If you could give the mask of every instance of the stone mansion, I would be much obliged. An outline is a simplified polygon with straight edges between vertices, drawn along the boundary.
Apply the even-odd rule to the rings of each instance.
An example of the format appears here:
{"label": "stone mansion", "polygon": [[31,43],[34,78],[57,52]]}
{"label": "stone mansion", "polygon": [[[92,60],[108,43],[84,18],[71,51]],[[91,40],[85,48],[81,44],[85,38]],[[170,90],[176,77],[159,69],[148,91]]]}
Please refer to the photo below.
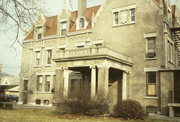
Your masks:
{"label": "stone mansion", "polygon": [[119,100],[130,99],[139,101],[143,106],[147,113],[161,113],[166,107],[180,104],[180,35],[180,11],[176,5],[171,5],[169,0],[105,0],[102,5],[87,8],[87,0],[78,0],[78,7],[77,11],[70,11],[64,8],[60,15],[48,17],[42,14],[39,15],[35,24],[24,39],[23,44],[22,64],[21,69],[20,97],[19,104],[46,105],[51,106],[63,97],[73,97],[79,95],[85,95],[90,98],[100,95],[108,96],[111,105],[116,104]]}

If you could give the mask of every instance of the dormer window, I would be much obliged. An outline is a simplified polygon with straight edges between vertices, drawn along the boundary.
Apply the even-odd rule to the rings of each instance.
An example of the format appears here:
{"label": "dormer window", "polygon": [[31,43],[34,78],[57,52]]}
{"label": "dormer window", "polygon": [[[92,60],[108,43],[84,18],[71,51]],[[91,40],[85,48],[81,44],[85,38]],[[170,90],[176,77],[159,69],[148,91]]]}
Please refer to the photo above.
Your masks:
{"label": "dormer window", "polygon": [[76,30],[86,29],[89,23],[86,19],[86,18],[82,16],[82,17],[77,18],[76,23]]}
{"label": "dormer window", "polygon": [[67,23],[68,22],[64,21],[59,24],[61,24],[60,33],[61,36],[66,36],[66,33]]}
{"label": "dormer window", "polygon": [[85,22],[84,18],[80,18],[79,21],[79,28],[82,29],[85,27]]}
{"label": "dormer window", "polygon": [[37,37],[38,41],[40,39],[42,39],[42,34],[43,30],[42,32],[42,26],[41,26],[37,28]]}

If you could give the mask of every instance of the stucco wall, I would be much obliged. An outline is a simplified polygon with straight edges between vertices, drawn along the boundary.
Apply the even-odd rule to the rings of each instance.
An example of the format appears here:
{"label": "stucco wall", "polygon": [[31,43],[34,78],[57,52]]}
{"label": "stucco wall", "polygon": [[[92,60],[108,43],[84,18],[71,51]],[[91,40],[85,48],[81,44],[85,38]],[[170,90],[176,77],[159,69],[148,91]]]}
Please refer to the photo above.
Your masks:
{"label": "stucco wall", "polygon": [[[148,1],[140,0],[136,1],[132,0],[121,0],[119,1],[110,1],[106,3],[103,10],[99,13],[99,17],[97,19],[93,30],[94,38],[103,38],[105,41],[105,46],[107,46],[115,50],[131,57],[132,57],[133,65],[130,75],[131,85],[131,93],[130,98],[133,99],[140,101],[144,106],[145,104],[146,86],[146,74],[144,70],[144,68],[157,68],[161,65],[165,65],[165,57],[164,53],[165,53],[164,47],[163,32],[162,10],[158,8],[158,6],[152,1]],[[113,18],[112,9],[124,7],[129,5],[136,5],[136,22],[133,24],[124,25],[115,27],[111,26],[113,25]],[[156,50],[157,58],[154,60],[146,60],[145,58],[146,46],[146,39],[144,38],[144,34],[149,33],[153,33],[157,33],[156,40]],[[156,101],[156,99],[153,100]]]}

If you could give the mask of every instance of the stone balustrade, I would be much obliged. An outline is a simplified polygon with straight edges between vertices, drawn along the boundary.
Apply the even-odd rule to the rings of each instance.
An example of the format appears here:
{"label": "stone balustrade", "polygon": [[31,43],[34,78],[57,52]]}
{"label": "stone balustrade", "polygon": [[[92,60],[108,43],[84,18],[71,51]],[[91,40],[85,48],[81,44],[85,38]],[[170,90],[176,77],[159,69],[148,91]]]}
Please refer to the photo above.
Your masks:
{"label": "stone balustrade", "polygon": [[84,57],[93,56],[108,56],[118,59],[129,62],[130,63],[132,62],[130,57],[124,55],[113,50],[106,47],[95,47],[91,48],[81,48],[77,49],[65,50],[59,50],[55,53],[53,58],[55,59],[70,58]]}

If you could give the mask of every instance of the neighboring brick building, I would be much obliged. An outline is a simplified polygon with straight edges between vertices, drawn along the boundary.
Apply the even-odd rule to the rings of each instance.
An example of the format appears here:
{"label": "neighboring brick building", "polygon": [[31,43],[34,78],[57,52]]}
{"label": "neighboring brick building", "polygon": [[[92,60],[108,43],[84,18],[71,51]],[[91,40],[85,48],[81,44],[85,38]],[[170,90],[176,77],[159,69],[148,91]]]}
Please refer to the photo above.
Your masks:
{"label": "neighboring brick building", "polygon": [[97,6],[86,8],[86,0],[79,0],[78,5],[78,10],[71,12],[64,9],[60,15],[51,17],[39,16],[34,27],[23,41],[23,50],[21,76],[20,93],[20,103],[37,104],[45,105],[55,103],[60,99],[66,96],[75,96],[81,94],[85,94],[91,98],[102,93],[110,99],[111,105],[115,104],[118,100],[127,99],[133,99],[139,101],[145,108],[147,112],[161,112],[171,102],[180,102],[178,90],[180,80],[179,78],[180,72],[178,64],[178,54],[179,49],[176,44],[179,38],[177,33],[180,31],[180,25],[177,14],[177,8],[170,5],[168,0],[106,0],[101,6]]}

